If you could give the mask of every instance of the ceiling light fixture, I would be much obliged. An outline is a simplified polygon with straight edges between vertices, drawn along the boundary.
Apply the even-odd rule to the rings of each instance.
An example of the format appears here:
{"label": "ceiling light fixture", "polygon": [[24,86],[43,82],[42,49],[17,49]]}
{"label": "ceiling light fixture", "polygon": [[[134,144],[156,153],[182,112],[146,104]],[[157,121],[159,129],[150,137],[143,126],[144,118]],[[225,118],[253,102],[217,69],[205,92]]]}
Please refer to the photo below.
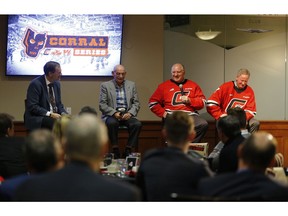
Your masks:
{"label": "ceiling light fixture", "polygon": [[222,32],[220,31],[211,31],[211,29],[208,31],[201,31],[195,32],[196,35],[199,39],[204,40],[210,40],[215,38]]}
{"label": "ceiling light fixture", "polygon": [[236,30],[250,33],[264,33],[269,32],[274,30],[268,29],[254,29],[250,28],[244,29],[240,28],[236,28]]}

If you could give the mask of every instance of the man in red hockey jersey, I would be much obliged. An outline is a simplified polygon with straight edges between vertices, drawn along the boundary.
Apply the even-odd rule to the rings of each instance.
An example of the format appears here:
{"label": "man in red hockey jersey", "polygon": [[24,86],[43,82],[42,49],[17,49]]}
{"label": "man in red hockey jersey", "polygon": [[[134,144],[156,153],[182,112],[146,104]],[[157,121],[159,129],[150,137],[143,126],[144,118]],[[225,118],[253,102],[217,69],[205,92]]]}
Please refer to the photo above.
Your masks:
{"label": "man in red hockey jersey", "polygon": [[246,117],[248,130],[251,134],[259,129],[260,125],[259,121],[254,118],[256,114],[256,106],[255,97],[253,89],[249,86],[247,84],[250,77],[250,73],[248,69],[240,69],[237,74],[235,81],[230,81],[223,84],[218,88],[216,90],[208,99],[206,103],[206,108],[208,113],[217,120],[222,117],[227,115],[227,109],[237,107],[243,108],[246,113]]}
{"label": "man in red hockey jersey", "polygon": [[173,111],[183,111],[194,117],[196,136],[193,141],[195,143],[199,143],[204,136],[208,128],[208,124],[206,120],[200,117],[197,111],[202,109],[205,105],[206,99],[199,85],[191,80],[185,79],[185,70],[183,64],[177,63],[172,66],[171,71],[172,78],[160,84],[149,100],[149,107],[152,112],[159,117],[163,119],[163,123],[168,114],[172,114]]}

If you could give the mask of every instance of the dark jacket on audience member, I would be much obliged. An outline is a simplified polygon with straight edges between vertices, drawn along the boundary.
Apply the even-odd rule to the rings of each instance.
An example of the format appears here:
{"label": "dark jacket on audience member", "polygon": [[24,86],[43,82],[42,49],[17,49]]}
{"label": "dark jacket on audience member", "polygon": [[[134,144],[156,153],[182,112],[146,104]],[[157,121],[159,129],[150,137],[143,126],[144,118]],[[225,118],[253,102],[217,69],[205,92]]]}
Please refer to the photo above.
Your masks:
{"label": "dark jacket on audience member", "polygon": [[136,181],[137,185],[142,189],[143,199],[150,201],[166,201],[170,200],[171,193],[187,194],[192,195],[197,194],[197,186],[198,182],[201,178],[211,176],[212,174],[207,164],[202,161],[198,159],[193,158],[184,153],[180,149],[173,147],[169,147],[161,149],[153,150],[146,154],[141,163],[137,174]]}
{"label": "dark jacket on audience member", "polygon": [[200,195],[206,197],[210,200],[211,199],[229,200],[256,201],[279,201],[284,200],[288,201],[288,187],[283,186],[272,180],[267,176],[265,174],[261,173],[254,172],[250,170],[244,170],[234,173],[223,174],[207,179],[209,178],[202,179],[199,184],[199,191]]}
{"label": "dark jacket on audience member", "polygon": [[27,168],[26,164],[23,150],[25,143],[25,138],[23,137],[0,137],[0,176],[1,176],[5,179],[15,176],[20,174],[27,173]]}
{"label": "dark jacket on audience member", "polygon": [[15,192],[17,188],[20,185],[24,182],[29,179],[35,175],[30,175],[24,174],[22,175],[18,175],[12,178],[5,180],[0,186],[0,201],[12,201],[14,197]]}
{"label": "dark jacket on audience member", "polygon": [[237,154],[238,146],[242,143],[243,143],[245,139],[240,133],[234,137],[229,139],[224,145],[224,146],[221,151],[219,157],[219,166],[218,173],[236,172],[238,168],[238,158]]}
{"label": "dark jacket on audience member", "polygon": [[124,182],[115,181],[92,170],[85,163],[79,162],[73,162],[60,170],[48,173],[38,176],[36,176],[20,185],[16,192],[15,200],[18,201],[135,201],[140,200],[140,191],[128,183]]}

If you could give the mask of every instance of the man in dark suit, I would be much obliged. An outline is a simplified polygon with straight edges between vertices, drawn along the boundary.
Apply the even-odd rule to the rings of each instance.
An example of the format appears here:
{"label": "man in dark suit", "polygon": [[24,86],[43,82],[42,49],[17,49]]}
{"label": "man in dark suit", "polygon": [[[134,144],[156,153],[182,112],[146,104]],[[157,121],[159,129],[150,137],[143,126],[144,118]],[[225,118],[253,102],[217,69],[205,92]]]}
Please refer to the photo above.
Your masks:
{"label": "man in dark suit", "polygon": [[201,180],[198,187],[200,194],[210,200],[236,200],[247,201],[251,200],[260,201],[277,201],[284,200],[288,201],[288,187],[281,185],[274,180],[265,175],[265,171],[273,159],[275,154],[277,143],[276,139],[270,134],[266,132],[255,132],[242,144],[239,146],[238,153],[239,154],[238,171],[233,173],[222,174],[214,177]]}
{"label": "man in dark suit", "polygon": [[83,114],[76,117],[69,122],[64,136],[66,141],[64,144],[67,156],[70,162],[62,169],[35,177],[20,185],[16,193],[16,200],[21,201],[135,201],[140,199],[140,191],[134,186],[129,183],[124,182],[103,176],[99,172],[100,166],[106,147],[108,141],[107,134],[107,130],[104,123],[93,114]]}
{"label": "man in dark suit", "polygon": [[129,136],[128,140],[123,156],[125,157],[129,155],[134,148],[138,146],[138,138],[141,130],[142,124],[136,117],[140,108],[140,103],[139,101],[135,83],[131,81],[125,79],[126,71],[123,65],[116,65],[112,73],[114,79],[107,82],[102,83],[100,89],[99,108],[102,113],[102,118],[105,122],[107,126],[108,130],[109,139],[112,146],[112,150],[115,158],[120,158],[120,152],[118,144],[118,134],[119,126],[123,125],[128,128]]}
{"label": "man in dark suit", "polygon": [[[25,127],[29,130],[33,130],[37,128],[45,128],[52,129],[55,120],[60,118],[62,114],[67,114],[66,110],[65,110],[61,100],[61,90],[60,86],[61,68],[60,64],[58,62],[50,61],[44,65],[44,74],[32,80],[28,88],[25,103],[25,108],[24,119]],[[51,88],[50,95],[49,93],[50,87]]]}
{"label": "man in dark suit", "polygon": [[141,163],[137,174],[136,181],[137,185],[142,189],[143,200],[150,201],[167,201],[171,200],[171,194],[175,193],[183,195],[197,195],[197,186],[198,182],[201,178],[213,175],[208,166],[208,164],[203,161],[187,155],[190,141],[195,137],[194,124],[193,118],[186,113],[181,111],[175,111],[170,115],[168,115],[163,128],[163,134],[166,138],[168,147],[161,149],[156,149],[146,153]]}
{"label": "man in dark suit", "polygon": [[14,128],[13,117],[6,113],[0,113],[0,175],[5,179],[7,179],[20,174],[27,174],[28,170],[26,164],[23,150],[25,143],[24,137],[14,137]]}

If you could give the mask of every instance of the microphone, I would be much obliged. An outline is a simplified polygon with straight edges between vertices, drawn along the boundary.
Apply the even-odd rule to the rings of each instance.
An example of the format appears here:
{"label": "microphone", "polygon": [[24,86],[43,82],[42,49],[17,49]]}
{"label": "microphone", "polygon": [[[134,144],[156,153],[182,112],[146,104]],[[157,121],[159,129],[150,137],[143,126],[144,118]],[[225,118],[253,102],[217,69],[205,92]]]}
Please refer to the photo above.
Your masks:
{"label": "microphone", "polygon": [[184,94],[183,89],[183,85],[181,84],[179,84],[179,86],[181,93],[182,97]]}

